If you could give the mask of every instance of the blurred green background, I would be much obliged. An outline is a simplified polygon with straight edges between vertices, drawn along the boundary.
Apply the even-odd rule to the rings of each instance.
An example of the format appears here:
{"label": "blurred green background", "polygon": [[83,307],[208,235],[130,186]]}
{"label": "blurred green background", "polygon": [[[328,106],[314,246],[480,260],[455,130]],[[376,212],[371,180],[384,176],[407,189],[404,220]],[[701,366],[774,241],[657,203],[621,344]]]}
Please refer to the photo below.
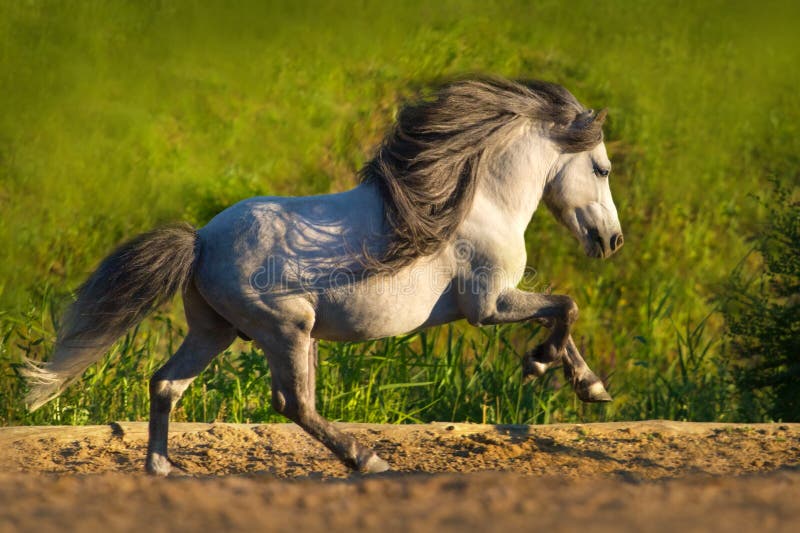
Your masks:
{"label": "blurred green background", "polygon": [[[389,126],[400,102],[441,80],[474,72],[563,83],[588,107],[609,107],[606,141],[614,166],[612,187],[627,241],[621,253],[605,263],[584,257],[576,241],[542,209],[528,230],[529,263],[540,272],[535,284],[574,296],[582,310],[575,334],[588,362],[606,381],[617,401],[607,406],[581,406],[556,371],[531,384],[521,385],[518,358],[540,332],[530,324],[471,330],[460,324],[402,338],[363,344],[323,344],[319,391],[321,412],[335,419],[373,421],[463,420],[518,423],[665,417],[696,420],[766,420],[767,411],[743,404],[720,306],[726,282],[737,267],[758,275],[761,259],[750,251],[768,216],[757,197],[770,195],[772,177],[797,187],[800,57],[796,27],[800,14],[796,3],[641,1],[242,2],[67,0],[31,0],[0,3],[0,375],[0,423],[78,423],[147,418],[147,378],[184,334],[179,301],[143,324],[61,398],[33,415],[25,413],[17,370],[22,355],[45,359],[52,349],[54,327],[70,293],[116,243],[161,223],[180,219],[201,225],[236,200],[259,194],[301,195],[346,190]],[[269,407],[268,375],[262,356],[248,343],[237,343],[193,385],[176,413],[177,419],[255,421],[280,419]]]}

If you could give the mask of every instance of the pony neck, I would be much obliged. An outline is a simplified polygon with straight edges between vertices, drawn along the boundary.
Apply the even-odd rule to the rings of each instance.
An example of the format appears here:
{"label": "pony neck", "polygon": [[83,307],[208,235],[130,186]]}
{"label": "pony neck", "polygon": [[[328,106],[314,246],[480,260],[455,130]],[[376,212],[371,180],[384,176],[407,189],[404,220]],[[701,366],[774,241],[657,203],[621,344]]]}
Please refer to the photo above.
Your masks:
{"label": "pony neck", "polygon": [[487,154],[485,161],[485,173],[479,182],[476,197],[480,203],[488,202],[492,204],[510,226],[523,232],[529,223],[542,198],[549,173],[559,154],[553,143],[537,128],[525,124],[520,134],[502,148],[493,153]]}

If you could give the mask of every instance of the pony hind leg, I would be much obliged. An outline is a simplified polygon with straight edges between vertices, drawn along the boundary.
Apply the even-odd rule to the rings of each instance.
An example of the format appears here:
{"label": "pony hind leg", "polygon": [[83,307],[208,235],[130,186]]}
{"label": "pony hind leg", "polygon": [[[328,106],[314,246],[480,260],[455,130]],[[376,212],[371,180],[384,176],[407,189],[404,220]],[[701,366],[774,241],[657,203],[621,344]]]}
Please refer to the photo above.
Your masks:
{"label": "pony hind leg", "polygon": [[150,411],[148,447],[146,461],[146,470],[149,474],[166,476],[171,468],[167,453],[168,431],[170,413],[183,393],[190,384],[217,355],[231,344],[236,336],[236,330],[208,306],[191,287],[184,296],[184,301],[189,328],[187,335],[177,351],[153,376],[150,381]]}
{"label": "pony hind leg", "polygon": [[318,340],[312,338],[309,345],[308,358],[308,376],[306,392],[307,401],[316,411],[316,373],[318,365]]}
{"label": "pony hind leg", "polygon": [[267,357],[271,371],[272,387],[272,404],[275,410],[296,423],[335,454],[341,461],[354,470],[366,473],[375,473],[388,470],[390,466],[373,451],[357,442],[354,437],[339,430],[330,422],[317,413],[315,405],[315,372],[317,353],[316,340],[311,338],[308,332],[298,331],[291,333],[283,332],[277,335],[256,335],[255,338]]}

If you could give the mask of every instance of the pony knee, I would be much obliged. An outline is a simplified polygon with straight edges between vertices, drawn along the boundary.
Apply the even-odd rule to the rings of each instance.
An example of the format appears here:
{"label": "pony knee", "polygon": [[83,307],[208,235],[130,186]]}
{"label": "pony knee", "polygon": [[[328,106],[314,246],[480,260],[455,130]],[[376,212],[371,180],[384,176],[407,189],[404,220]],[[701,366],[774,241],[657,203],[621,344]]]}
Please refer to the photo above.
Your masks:
{"label": "pony knee", "polygon": [[564,300],[564,305],[563,318],[564,322],[568,325],[572,325],[578,319],[579,313],[579,308],[575,300],[568,296],[563,296]]}

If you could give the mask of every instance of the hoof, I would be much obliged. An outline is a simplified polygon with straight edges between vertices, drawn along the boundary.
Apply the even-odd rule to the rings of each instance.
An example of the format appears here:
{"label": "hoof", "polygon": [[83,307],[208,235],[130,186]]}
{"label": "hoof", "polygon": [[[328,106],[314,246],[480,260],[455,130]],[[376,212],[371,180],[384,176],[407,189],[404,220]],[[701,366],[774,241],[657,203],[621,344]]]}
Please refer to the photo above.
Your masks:
{"label": "hoof", "polygon": [[367,461],[363,464],[359,470],[362,473],[369,474],[373,474],[377,473],[384,472],[390,469],[390,464],[373,453]]}
{"label": "hoof", "polygon": [[575,389],[575,391],[580,400],[587,403],[594,403],[611,402],[613,399],[607,391],[600,380],[595,377],[596,380],[580,382]]}
{"label": "hoof", "polygon": [[534,378],[543,376],[551,366],[558,361],[559,357],[554,346],[546,344],[541,344],[524,355],[523,359],[523,378],[528,381]]}
{"label": "hoof", "polygon": [[151,475],[165,477],[171,472],[171,465],[169,460],[166,456],[154,453],[147,458],[146,465],[146,472]]}
{"label": "hoof", "polygon": [[526,357],[538,362],[545,364],[551,364],[559,360],[561,356],[561,353],[555,345],[551,343],[545,342],[540,344],[526,354]]}
{"label": "hoof", "polygon": [[526,358],[523,364],[523,378],[527,381],[543,376],[549,368],[550,364],[541,362]]}

